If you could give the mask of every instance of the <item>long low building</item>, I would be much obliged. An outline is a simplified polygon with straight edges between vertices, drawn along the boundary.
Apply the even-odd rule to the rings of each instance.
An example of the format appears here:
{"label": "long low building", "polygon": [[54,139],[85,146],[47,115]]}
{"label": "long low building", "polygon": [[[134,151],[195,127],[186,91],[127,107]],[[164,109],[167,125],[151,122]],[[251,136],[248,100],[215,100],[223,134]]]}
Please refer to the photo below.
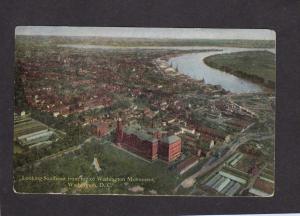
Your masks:
{"label": "long low building", "polygon": [[199,163],[199,159],[198,158],[194,156],[193,158],[193,156],[189,158],[180,163],[176,166],[176,168],[181,176],[183,174]]}
{"label": "long low building", "polygon": [[49,140],[49,139],[54,133],[54,132],[47,129],[41,131],[35,132],[18,137],[17,139],[20,145],[25,146],[32,145],[41,142]]}
{"label": "long low building", "polygon": [[223,171],[220,171],[219,174],[225,177],[240,183],[242,184],[246,184],[247,182],[248,181],[244,179],[231,174]]}
{"label": "long low building", "polygon": [[32,133],[42,131],[48,129],[48,127],[40,122],[35,120],[28,116],[21,116],[15,115],[14,120],[14,139],[15,141],[18,137]]}
{"label": "long low building", "polygon": [[29,114],[20,115],[14,114],[14,141],[20,145],[21,146],[25,147],[25,146],[30,148],[37,147],[43,145],[51,144],[53,142],[49,139],[56,134],[53,130],[51,130],[44,124],[38,121],[31,118]]}
{"label": "long low building", "polygon": [[221,170],[209,179],[205,184],[208,187],[213,189],[217,192],[222,194],[226,196],[232,196],[236,195],[247,182],[245,179],[234,175],[223,171]]}
{"label": "long low building", "polygon": [[272,196],[274,192],[274,182],[273,182],[261,177],[258,177],[253,186],[249,191],[249,193],[250,193],[257,196],[266,197]]}

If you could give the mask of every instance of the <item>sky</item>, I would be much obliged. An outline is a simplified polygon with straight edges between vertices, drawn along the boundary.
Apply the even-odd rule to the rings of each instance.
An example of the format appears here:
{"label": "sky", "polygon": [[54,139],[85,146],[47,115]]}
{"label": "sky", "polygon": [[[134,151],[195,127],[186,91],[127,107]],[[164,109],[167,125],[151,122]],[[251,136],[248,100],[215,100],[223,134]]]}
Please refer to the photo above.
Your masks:
{"label": "sky", "polygon": [[153,39],[158,38],[181,39],[232,39],[267,40],[275,40],[275,32],[271,30],[265,29],[219,29],[197,28],[145,28],[123,27],[74,27],[52,26],[18,26],[15,30],[16,35],[45,35],[68,36],[89,36],[112,37],[140,38],[149,38]]}

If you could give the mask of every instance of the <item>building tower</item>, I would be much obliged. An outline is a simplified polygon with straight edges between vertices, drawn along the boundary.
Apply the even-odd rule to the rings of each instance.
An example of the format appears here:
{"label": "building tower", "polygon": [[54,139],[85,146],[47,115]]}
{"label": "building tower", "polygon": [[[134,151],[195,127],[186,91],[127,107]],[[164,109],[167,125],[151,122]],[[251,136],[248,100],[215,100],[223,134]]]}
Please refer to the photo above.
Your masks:
{"label": "building tower", "polygon": [[117,121],[116,136],[116,143],[118,144],[122,143],[123,139],[123,132],[122,119],[120,118],[119,117]]}

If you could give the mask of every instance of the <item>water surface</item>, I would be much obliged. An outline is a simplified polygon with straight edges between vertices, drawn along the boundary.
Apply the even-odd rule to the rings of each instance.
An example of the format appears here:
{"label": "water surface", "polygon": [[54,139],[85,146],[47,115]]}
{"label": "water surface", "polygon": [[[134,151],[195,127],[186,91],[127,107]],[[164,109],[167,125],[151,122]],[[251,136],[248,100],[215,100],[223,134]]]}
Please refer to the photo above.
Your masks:
{"label": "water surface", "polygon": [[237,48],[230,48],[226,47],[221,51],[214,51],[194,53],[181,55],[173,58],[169,59],[168,63],[175,68],[177,67],[179,72],[187,75],[195,79],[200,80],[204,79],[205,83],[216,85],[220,85],[226,90],[230,91],[234,93],[248,93],[261,92],[263,88],[259,85],[225,72],[210,67],[205,64],[203,60],[205,58],[212,55],[219,54],[229,53],[243,51],[266,50],[274,53],[276,51],[273,49],[259,49]]}

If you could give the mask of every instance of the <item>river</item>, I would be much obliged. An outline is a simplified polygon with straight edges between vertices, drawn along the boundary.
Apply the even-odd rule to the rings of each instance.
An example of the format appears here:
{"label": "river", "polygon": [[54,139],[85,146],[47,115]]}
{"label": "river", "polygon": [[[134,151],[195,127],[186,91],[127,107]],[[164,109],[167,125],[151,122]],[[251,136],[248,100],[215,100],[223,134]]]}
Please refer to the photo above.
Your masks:
{"label": "river", "polygon": [[[83,49],[116,50],[140,50],[144,49],[155,50],[195,50],[195,53],[184,54],[176,57],[170,58],[168,62],[172,67],[177,68],[179,72],[187,75],[195,79],[200,80],[204,79],[205,83],[209,84],[218,85],[222,86],[224,89],[234,93],[251,93],[262,92],[263,88],[259,85],[241,78],[235,76],[231,74],[212,68],[208,66],[204,63],[203,59],[211,55],[220,54],[230,53],[234,52],[247,51],[266,50],[275,53],[275,49],[242,48],[224,47],[215,47],[193,46],[194,47],[180,46],[169,47],[165,46],[137,47],[124,47],[112,46],[94,45],[72,44],[60,44],[59,47],[72,48]],[[221,50],[219,51],[198,52],[196,51],[202,50],[206,50],[208,49]]]}
{"label": "river", "polygon": [[239,48],[231,48],[227,47],[223,48],[219,47],[210,47],[216,49],[214,48],[222,49],[222,51],[214,51],[194,53],[186,54],[171,58],[168,62],[174,68],[178,68],[178,71],[195,79],[200,80],[204,79],[205,83],[210,84],[216,85],[220,85],[226,90],[230,91],[234,93],[254,93],[263,91],[262,87],[259,85],[225,72],[210,67],[205,64],[203,60],[205,58],[212,55],[244,51],[265,50],[275,53],[275,49],[261,49]]}

